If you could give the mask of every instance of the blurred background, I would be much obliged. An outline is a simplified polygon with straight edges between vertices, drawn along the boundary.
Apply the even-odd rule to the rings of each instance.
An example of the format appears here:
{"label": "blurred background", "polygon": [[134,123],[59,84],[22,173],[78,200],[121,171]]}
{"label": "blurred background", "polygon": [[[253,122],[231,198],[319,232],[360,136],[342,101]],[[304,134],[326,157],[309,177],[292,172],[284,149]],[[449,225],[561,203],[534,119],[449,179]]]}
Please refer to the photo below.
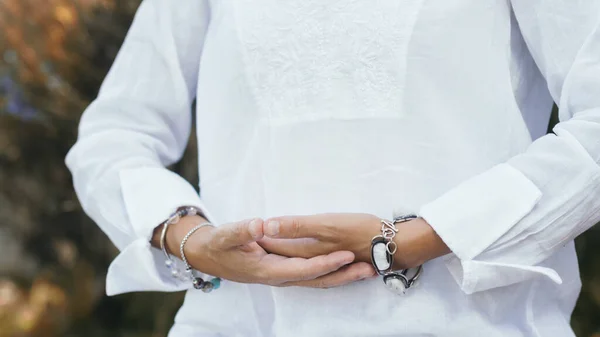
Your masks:
{"label": "blurred background", "polygon": [[[104,279],[107,268],[117,251],[104,235],[83,213],[72,188],[71,179],[63,161],[68,150],[75,141],[78,121],[83,110],[94,97],[122,42],[140,0],[0,0],[0,337],[27,336],[125,336],[166,336],[174,315],[183,298],[183,294],[137,293],[108,298],[104,294]],[[578,336],[600,337],[600,231],[597,226],[577,240],[583,289],[571,322]],[[197,185],[196,163],[193,139],[183,160],[172,168]]]}

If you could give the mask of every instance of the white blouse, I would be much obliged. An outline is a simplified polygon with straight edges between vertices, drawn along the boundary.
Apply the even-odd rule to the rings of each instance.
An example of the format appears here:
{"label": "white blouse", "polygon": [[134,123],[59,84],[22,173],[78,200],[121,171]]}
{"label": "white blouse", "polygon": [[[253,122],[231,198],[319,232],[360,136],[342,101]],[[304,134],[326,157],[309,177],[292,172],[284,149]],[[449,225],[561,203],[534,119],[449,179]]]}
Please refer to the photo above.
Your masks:
{"label": "white blouse", "polygon": [[[420,286],[403,298],[389,293],[378,278],[332,289],[280,288],[224,282],[220,290],[207,294],[190,289],[169,336],[573,336],[568,322],[581,286],[572,239],[600,220],[600,0],[145,0],[141,6],[125,42],[96,99],[82,116],[79,138],[67,158],[82,205],[121,251],[109,268],[106,287],[109,295],[135,291],[175,291],[189,289],[192,283],[174,281],[164,267],[160,252],[148,244],[153,229],[179,205],[201,206],[214,223],[221,224],[245,218],[328,212],[365,212],[389,219],[393,212],[419,212],[434,228],[454,253],[426,263]],[[195,98],[201,196],[182,178],[164,168],[180,158],[188,140],[192,118],[189,106]],[[559,104],[561,121],[550,135],[545,135],[553,99]]]}

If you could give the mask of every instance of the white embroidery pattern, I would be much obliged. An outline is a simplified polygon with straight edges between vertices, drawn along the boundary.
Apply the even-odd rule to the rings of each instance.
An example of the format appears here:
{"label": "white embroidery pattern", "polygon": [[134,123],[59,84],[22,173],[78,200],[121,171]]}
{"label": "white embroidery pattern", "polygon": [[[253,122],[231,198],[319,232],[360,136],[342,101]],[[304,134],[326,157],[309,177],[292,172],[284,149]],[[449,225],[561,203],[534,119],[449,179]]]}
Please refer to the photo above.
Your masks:
{"label": "white embroidery pattern", "polygon": [[273,122],[286,122],[339,118],[393,117],[401,114],[407,49],[415,19],[419,10],[422,0],[236,0],[234,4],[242,51],[244,55],[249,82],[254,88],[262,118],[268,118]]}

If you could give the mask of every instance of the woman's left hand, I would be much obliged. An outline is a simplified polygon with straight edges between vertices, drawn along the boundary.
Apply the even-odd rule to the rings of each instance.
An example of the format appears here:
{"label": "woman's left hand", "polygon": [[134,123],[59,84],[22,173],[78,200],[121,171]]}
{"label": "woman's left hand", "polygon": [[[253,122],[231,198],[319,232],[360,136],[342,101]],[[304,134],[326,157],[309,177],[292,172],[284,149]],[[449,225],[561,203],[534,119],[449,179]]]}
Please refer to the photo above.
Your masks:
{"label": "woman's left hand", "polygon": [[[308,258],[341,250],[351,251],[355,254],[357,262],[371,262],[371,240],[377,235],[381,234],[381,219],[371,214],[355,213],[328,213],[304,216],[285,216],[268,219],[264,223],[265,238],[258,242],[266,250],[272,253],[292,257],[301,257]],[[425,220],[420,218],[402,223],[397,224],[398,232],[394,240],[398,247],[397,251],[394,257],[394,267],[400,269],[416,267],[429,260],[450,252],[448,248]]]}

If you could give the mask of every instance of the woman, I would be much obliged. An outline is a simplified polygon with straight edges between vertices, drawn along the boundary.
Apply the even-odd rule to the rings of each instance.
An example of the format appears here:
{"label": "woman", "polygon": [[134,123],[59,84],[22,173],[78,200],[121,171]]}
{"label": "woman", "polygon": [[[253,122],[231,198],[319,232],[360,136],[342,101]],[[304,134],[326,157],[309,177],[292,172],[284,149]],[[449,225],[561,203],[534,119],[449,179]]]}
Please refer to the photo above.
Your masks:
{"label": "woman", "polygon": [[[145,0],[141,6],[120,52],[96,99],[82,116],[79,139],[67,157],[83,207],[121,251],[108,270],[107,293],[111,295],[134,291],[189,291],[169,336],[570,336],[569,318],[580,289],[573,239],[600,220],[600,1],[537,0],[404,0],[400,1],[334,0],[279,1]],[[190,107],[196,98],[196,109],[201,198],[185,180],[164,168],[180,158],[191,129]],[[402,297],[388,290],[377,272],[393,256],[396,269],[424,266],[419,285]],[[552,134],[544,136],[553,100],[559,104],[561,121]],[[194,277],[172,277],[170,268],[188,266],[170,255],[186,259]],[[390,250],[376,250],[375,266],[371,266],[372,238],[379,235]],[[411,212],[420,216],[393,223],[385,219]],[[185,216],[168,219],[175,209],[184,210]]]}

